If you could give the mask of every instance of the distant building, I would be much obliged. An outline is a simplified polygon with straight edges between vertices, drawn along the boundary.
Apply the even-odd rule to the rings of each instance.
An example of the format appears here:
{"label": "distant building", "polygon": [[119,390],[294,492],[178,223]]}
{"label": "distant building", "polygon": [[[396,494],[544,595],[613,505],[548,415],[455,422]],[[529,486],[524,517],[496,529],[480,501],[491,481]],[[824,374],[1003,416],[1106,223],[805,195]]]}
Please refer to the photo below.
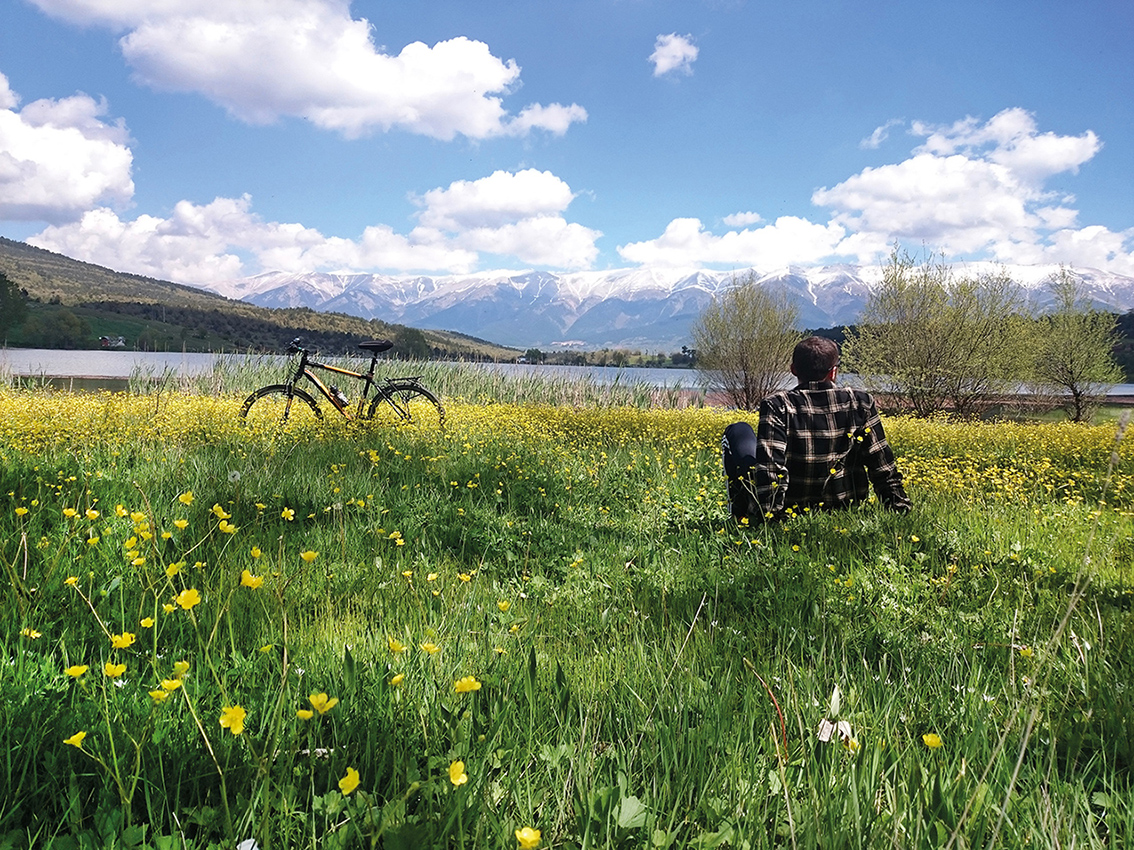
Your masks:
{"label": "distant building", "polygon": [[99,337],[102,348],[124,348],[126,345],[125,337],[121,336],[110,337],[106,336]]}

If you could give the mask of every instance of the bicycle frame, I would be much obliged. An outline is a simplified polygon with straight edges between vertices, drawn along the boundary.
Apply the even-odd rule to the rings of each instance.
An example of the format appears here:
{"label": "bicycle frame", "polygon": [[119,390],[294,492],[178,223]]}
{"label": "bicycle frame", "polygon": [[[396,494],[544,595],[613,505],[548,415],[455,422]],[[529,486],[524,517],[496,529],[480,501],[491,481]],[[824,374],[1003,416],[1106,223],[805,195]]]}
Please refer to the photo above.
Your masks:
{"label": "bicycle frame", "polygon": [[[307,349],[299,348],[300,361],[294,374],[288,383],[293,387],[304,377],[311,381],[336,410],[349,420],[362,417],[369,400],[370,391],[377,385],[374,375],[378,358],[376,353],[372,354],[369,371],[365,373],[355,371],[311,360]],[[357,408],[352,414],[351,405],[342,405],[326,384],[315,374],[314,369],[320,369],[364,381],[364,385],[359,397]]]}

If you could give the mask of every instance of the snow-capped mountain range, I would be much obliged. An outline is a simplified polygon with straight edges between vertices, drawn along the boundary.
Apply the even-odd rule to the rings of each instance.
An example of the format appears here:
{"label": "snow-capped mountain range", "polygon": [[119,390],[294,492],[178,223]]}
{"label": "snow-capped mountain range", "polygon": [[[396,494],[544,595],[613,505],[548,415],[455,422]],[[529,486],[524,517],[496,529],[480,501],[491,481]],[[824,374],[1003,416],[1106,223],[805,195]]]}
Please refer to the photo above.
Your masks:
{"label": "snow-capped mountain range", "polygon": [[[498,271],[439,276],[269,272],[204,287],[219,294],[268,307],[306,307],[321,311],[333,311],[425,328],[456,331],[517,348],[575,345],[588,348],[612,347],[672,351],[690,343],[689,328],[714,295],[753,274],[760,284],[784,289],[798,302],[802,326],[818,328],[851,324],[857,319],[872,286],[882,278],[880,266],[835,265],[819,267],[792,267],[775,270],[744,269],[730,272],[652,268],[557,273],[542,271]],[[1120,313],[1134,308],[1134,277],[1092,269],[1074,269],[1086,295],[1099,307]],[[962,268],[968,274],[1005,271],[1042,305],[1048,278],[1059,271],[1058,265],[1009,266],[975,263]]]}

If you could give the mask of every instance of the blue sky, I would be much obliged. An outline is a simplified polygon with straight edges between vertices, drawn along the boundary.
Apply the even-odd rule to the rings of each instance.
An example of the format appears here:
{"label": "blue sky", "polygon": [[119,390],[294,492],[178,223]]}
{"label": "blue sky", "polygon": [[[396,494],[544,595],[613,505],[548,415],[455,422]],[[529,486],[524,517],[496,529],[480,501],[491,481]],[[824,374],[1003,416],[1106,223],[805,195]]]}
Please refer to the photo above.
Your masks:
{"label": "blue sky", "polygon": [[333,0],[0,0],[0,234],[123,271],[191,283],[237,278],[270,269],[439,274],[507,268],[565,270],[660,266],[717,269],[876,262],[892,244],[944,252],[950,260],[990,259],[1006,263],[1065,263],[1134,275],[1134,3],[1042,0],[953,2],[688,0],[541,0],[537,2],[337,2]]}

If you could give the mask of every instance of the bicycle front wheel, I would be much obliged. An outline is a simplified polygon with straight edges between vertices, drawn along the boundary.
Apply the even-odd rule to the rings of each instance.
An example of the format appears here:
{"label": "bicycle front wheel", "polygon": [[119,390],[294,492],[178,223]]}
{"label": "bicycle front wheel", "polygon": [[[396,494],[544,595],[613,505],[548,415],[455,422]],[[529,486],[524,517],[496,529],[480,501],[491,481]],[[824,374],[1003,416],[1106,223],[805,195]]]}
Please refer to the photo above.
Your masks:
{"label": "bicycle front wheel", "polygon": [[428,390],[414,382],[400,382],[394,381],[379,388],[369,407],[368,418],[381,424],[400,425],[416,425],[430,427],[442,427],[444,423],[444,409],[439,399]]}
{"label": "bicycle front wheel", "polygon": [[283,384],[264,386],[255,391],[245,400],[240,413],[241,419],[251,427],[269,429],[291,424],[301,426],[313,424],[322,419],[322,412],[312,397],[303,390]]}

